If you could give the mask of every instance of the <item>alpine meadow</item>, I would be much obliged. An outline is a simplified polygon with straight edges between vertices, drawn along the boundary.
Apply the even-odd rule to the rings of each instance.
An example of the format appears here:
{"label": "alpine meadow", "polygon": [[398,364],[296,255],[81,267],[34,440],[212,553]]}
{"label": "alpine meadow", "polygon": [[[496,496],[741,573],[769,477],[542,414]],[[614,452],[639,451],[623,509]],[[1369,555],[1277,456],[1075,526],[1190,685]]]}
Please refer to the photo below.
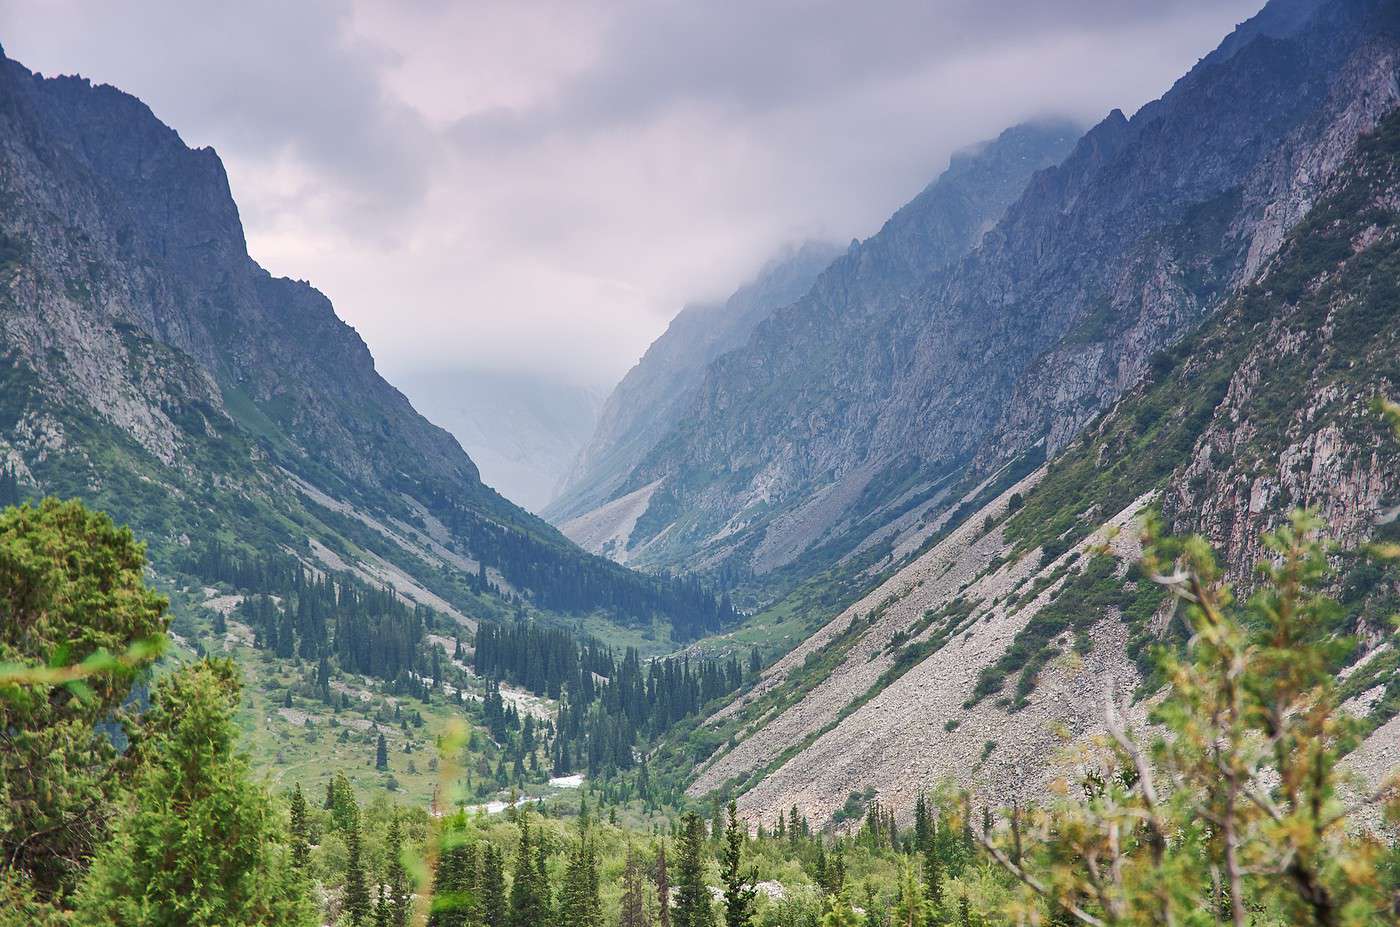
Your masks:
{"label": "alpine meadow", "polygon": [[0,627],[0,927],[1365,927],[1400,923],[1400,0],[1167,0],[671,3],[323,0],[242,4],[0,0]]}

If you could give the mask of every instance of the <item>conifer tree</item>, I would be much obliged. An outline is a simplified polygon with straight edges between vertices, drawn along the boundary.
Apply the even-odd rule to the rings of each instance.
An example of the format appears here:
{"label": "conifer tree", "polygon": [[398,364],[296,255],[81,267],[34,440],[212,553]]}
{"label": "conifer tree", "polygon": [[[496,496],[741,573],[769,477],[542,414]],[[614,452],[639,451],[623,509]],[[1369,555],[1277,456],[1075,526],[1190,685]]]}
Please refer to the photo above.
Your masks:
{"label": "conifer tree", "polygon": [[465,816],[460,812],[443,819],[441,847],[433,877],[433,892],[428,927],[467,927],[471,905],[470,889],[473,879],[472,851],[467,842]]}
{"label": "conifer tree", "polygon": [[368,888],[365,881],[365,872],[363,858],[362,837],[358,812],[350,816],[349,825],[345,833],[347,856],[344,895],[344,908],[353,927],[360,927],[368,918],[370,911],[370,900]]}
{"label": "conifer tree", "polygon": [[157,658],[154,646],[138,657],[132,647],[162,636],[167,624],[166,601],[145,585],[145,553],[127,529],[116,527],[106,515],[89,511],[79,503],[47,499],[35,505],[0,511],[0,639],[0,663],[39,667],[62,655],[70,663],[82,662],[100,650],[129,657],[129,668],[116,667],[91,674],[83,681],[87,698],[65,688],[24,698],[7,691],[0,701],[0,803],[0,860],[7,871],[26,880],[42,899],[70,892],[110,830],[119,779],[113,772],[119,761],[110,738],[96,726],[111,716],[131,692],[134,673]]}
{"label": "conifer tree", "polygon": [[821,921],[821,927],[859,927],[860,922],[854,910],[849,903],[843,896],[828,896],[827,910]]}
{"label": "conifer tree", "polygon": [[377,885],[377,896],[374,908],[374,927],[390,927],[390,904],[384,883],[380,881]]}
{"label": "conifer tree", "polygon": [[387,741],[382,731],[378,737],[376,752],[376,758],[375,765],[377,770],[383,771],[388,769]]}
{"label": "conifer tree", "polygon": [[619,927],[649,927],[645,908],[646,898],[644,876],[634,847],[629,843],[626,853],[623,874],[622,895],[620,903]]}
{"label": "conifer tree", "polygon": [[508,915],[504,876],[504,863],[502,851],[492,845],[488,845],[483,856],[481,884],[480,923],[481,927],[507,927]]}
{"label": "conifer tree", "polygon": [[669,868],[666,853],[666,842],[663,837],[658,847],[655,874],[655,881],[658,898],[658,921],[659,927],[671,927],[671,886]]}
{"label": "conifer tree", "polygon": [[602,927],[602,914],[595,852],[591,839],[583,837],[572,854],[566,870],[564,884],[560,899],[560,922],[571,927]]}
{"label": "conifer tree", "polygon": [[291,860],[294,867],[303,872],[309,860],[310,849],[309,842],[309,828],[305,798],[298,783],[294,787],[290,803],[290,838]]}
{"label": "conifer tree", "polygon": [[328,804],[332,819],[336,827],[343,832],[348,832],[352,826],[358,826],[359,811],[353,788],[344,772],[337,771],[329,787]]}
{"label": "conifer tree", "polygon": [[926,913],[926,906],[921,883],[912,866],[905,862],[902,867],[898,896],[892,920],[892,927],[923,927]]}
{"label": "conifer tree", "polygon": [[268,796],[250,780],[246,761],[236,750],[237,729],[232,718],[240,696],[236,670],[230,661],[205,659],[166,676],[156,685],[149,710],[132,729],[128,757],[135,769],[130,796],[131,805],[97,855],[77,897],[73,923],[82,927],[164,927],[175,924],[203,927],[230,925],[304,925],[316,923],[300,874],[290,871],[290,854]]}
{"label": "conifer tree", "polygon": [[752,924],[756,877],[752,871],[746,878],[741,872],[743,846],[747,837],[746,829],[737,818],[737,810],[735,801],[730,801],[727,810],[727,823],[725,842],[721,857],[721,878],[724,884],[724,911],[725,927],[748,927]]}
{"label": "conifer tree", "polygon": [[704,851],[706,839],[706,828],[701,818],[692,811],[683,816],[678,848],[676,893],[677,901],[671,919],[675,927],[715,927],[714,915],[709,888],[705,880],[705,866]]}
{"label": "conifer tree", "polygon": [[932,839],[926,839],[921,855],[924,886],[927,903],[929,924],[935,925],[944,923],[942,875],[941,860],[934,847]]}
{"label": "conifer tree", "polygon": [[388,885],[389,927],[406,927],[411,913],[412,895],[410,876],[403,858],[403,840],[402,825],[399,817],[396,812],[390,822],[386,846],[387,864],[386,880]]}
{"label": "conifer tree", "polygon": [[513,876],[509,899],[508,927],[533,927],[549,923],[548,883],[542,877],[543,873],[532,840],[532,836],[527,817],[522,815],[519,820],[520,837],[515,859]]}

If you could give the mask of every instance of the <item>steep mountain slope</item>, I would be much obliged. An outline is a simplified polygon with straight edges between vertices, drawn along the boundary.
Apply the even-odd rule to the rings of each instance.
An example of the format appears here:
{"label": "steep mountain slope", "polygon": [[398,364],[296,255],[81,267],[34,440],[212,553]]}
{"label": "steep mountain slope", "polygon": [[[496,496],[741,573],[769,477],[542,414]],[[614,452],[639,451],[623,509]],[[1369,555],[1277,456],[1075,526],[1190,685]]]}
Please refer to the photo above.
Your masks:
{"label": "steep mountain slope", "polygon": [[[1000,219],[1036,171],[1058,163],[1070,151],[1080,130],[1065,122],[1047,121],[1013,127],[994,139],[954,155],[946,171],[892,216],[876,236],[853,246],[820,275],[812,287],[787,287],[784,300],[766,299],[762,315],[749,311],[745,328],[703,353],[705,365],[742,346],[735,356],[706,369],[686,360],[684,391],[665,392],[666,404],[646,419],[645,442],[628,442],[625,455],[613,455],[606,466],[607,478],[587,476],[572,495],[582,501],[607,500],[598,515],[627,513],[631,522],[603,534],[618,541],[611,553],[621,558],[634,555],[664,527],[665,511],[684,508],[677,479],[667,474],[664,465],[647,465],[646,458],[664,436],[693,427],[723,427],[720,422],[693,423],[693,415],[714,415],[716,410],[701,392],[735,365],[767,363],[772,342],[801,337],[790,320],[811,314],[813,305],[850,318],[851,326],[885,313],[929,274],[964,257]],[[621,425],[642,420],[652,396],[660,379],[678,366],[677,348],[695,337],[696,323],[709,323],[711,316],[691,320],[684,312],[617,390],[617,414]],[[639,553],[644,562],[668,564],[690,545]],[[589,514],[565,529],[579,540],[600,521],[615,521]],[[630,537],[636,518],[651,504],[639,536]],[[606,411],[600,425],[600,440],[611,422]],[[605,439],[616,443],[624,435],[608,433]],[[749,297],[743,289],[730,301],[741,300]],[[760,324],[782,306],[777,318]]]}
{"label": "steep mountain slope", "polygon": [[412,371],[394,379],[426,417],[448,430],[460,443],[480,469],[482,481],[528,511],[541,513],[554,496],[568,469],[592,434],[602,403],[601,393],[580,385],[552,380],[536,373],[481,370]]}
{"label": "steep mountain slope", "polygon": [[1150,645],[1180,642],[1182,629],[1160,587],[1133,571],[1139,550],[1135,524],[1145,510],[1158,508],[1174,532],[1200,531],[1218,545],[1235,580],[1248,584],[1262,531],[1277,526],[1296,505],[1318,510],[1338,544],[1334,590],[1344,609],[1342,631],[1357,641],[1342,675],[1342,696],[1370,736],[1347,762],[1372,787],[1391,772],[1400,705],[1400,669],[1388,621],[1400,599],[1400,568],[1364,555],[1363,541],[1395,539],[1400,445],[1372,404],[1400,390],[1400,112],[1393,112],[1332,169],[1305,218],[1252,278],[1201,330],[1151,358],[1146,378],[1053,459],[984,505],[771,668],[758,688],[711,719],[713,743],[726,744],[704,766],[691,792],[746,789],[740,802],[751,815],[769,820],[794,803],[816,821],[827,822],[851,793],[873,785],[882,804],[908,816],[917,791],[949,778],[996,800],[1040,795],[1062,770],[1050,761],[1064,746],[1100,732],[1103,700],[1109,692],[1130,703],[1129,716],[1141,723],[1149,696],[1161,683],[1151,675]]}
{"label": "steep mountain slope", "polygon": [[[201,562],[204,549],[221,543],[251,556],[286,551],[321,569],[348,570],[375,586],[388,582],[409,598],[464,619],[503,610],[502,597],[515,592],[555,610],[605,610],[647,623],[659,609],[679,619],[693,611],[673,583],[637,575],[583,553],[544,522],[520,510],[481,483],[477,468],[452,437],[417,414],[403,395],[379,377],[364,342],[308,283],[272,277],[250,259],[222,165],[212,150],[190,150],[136,98],[77,78],[42,79],[0,55],[0,456],[18,471],[26,491],[79,495],[139,529],[161,570]],[[713,617],[717,608],[694,599],[700,611]]]}
{"label": "steep mountain slope", "polygon": [[789,254],[769,262],[754,279],[741,287],[723,303],[686,306],[609,395],[592,434],[559,487],[558,496],[543,513],[570,534],[566,522],[605,502],[631,469],[678,420],[695,393],[706,365],[718,356],[742,345],[761,321],[778,308],[797,299],[841,252],[835,245],[808,241]]}
{"label": "steep mountain slope", "polygon": [[1370,0],[1273,4],[1130,121],[1117,111],[1084,136],[1064,163],[1040,173],[972,255],[899,298],[869,284],[819,290],[760,325],[749,345],[712,365],[695,403],[680,424],[632,474],[622,491],[655,486],[631,540],[643,563],[662,565],[684,561],[763,575],[794,566],[810,571],[869,543],[875,526],[907,512],[892,541],[929,536],[931,524],[969,489],[1010,461],[1055,452],[1145,372],[1152,353],[1191,332],[1268,259],[1361,134],[1373,126],[1396,98],[1391,5]]}

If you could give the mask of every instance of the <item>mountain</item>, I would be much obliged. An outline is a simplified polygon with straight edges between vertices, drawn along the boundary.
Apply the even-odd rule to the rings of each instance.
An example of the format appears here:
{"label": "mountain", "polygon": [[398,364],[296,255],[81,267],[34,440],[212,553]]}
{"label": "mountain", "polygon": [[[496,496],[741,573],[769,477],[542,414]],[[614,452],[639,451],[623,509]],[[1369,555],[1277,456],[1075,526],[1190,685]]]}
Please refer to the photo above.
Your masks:
{"label": "mountain", "polygon": [[212,149],[191,150],[137,98],[77,77],[42,78],[0,54],[0,461],[26,492],[78,496],[130,523],[147,542],[158,571],[199,573],[202,565],[287,559],[355,578],[373,589],[389,583],[405,598],[463,622],[508,611],[518,599],[564,613],[600,611],[648,626],[655,616],[712,623],[719,607],[686,584],[636,574],[582,552],[546,523],[511,504],[481,481],[477,467],[450,434],[420,416],[401,393],[379,376],[367,346],[309,283],[273,277],[251,260],[223,166]]}
{"label": "mountain", "polygon": [[[978,345],[972,369],[941,371],[933,362],[957,356],[924,343],[916,369],[891,362],[897,404],[917,368],[925,383],[945,383],[925,413],[926,447],[961,446],[966,475],[928,525],[901,533],[885,556],[846,563],[860,590],[830,608],[833,570],[815,578],[752,625],[814,612],[819,627],[766,670],[759,685],[709,717],[702,740],[714,748],[690,784],[690,794],[736,793],[747,819],[770,820],[794,804],[817,825],[832,824],[851,796],[870,786],[883,806],[907,820],[920,790],[949,780],[994,803],[1043,797],[1064,769],[1052,760],[1102,734],[1104,698],[1113,697],[1139,727],[1161,685],[1151,657],[1155,646],[1180,647],[1184,630],[1164,589],[1138,570],[1140,522],[1154,511],[1173,534],[1199,532],[1220,550],[1224,571],[1247,594],[1267,531],[1300,505],[1319,512],[1333,541],[1338,627],[1351,647],[1337,685],[1363,736],[1347,760],[1361,803],[1391,773],[1400,725],[1400,671],[1387,622],[1400,598],[1400,569],[1365,552],[1368,541],[1396,539],[1400,445],[1374,408],[1375,399],[1400,394],[1400,303],[1395,286],[1400,259],[1400,17],[1390,3],[1270,4],[1156,103],[1129,120],[1115,116],[1088,134],[1063,166],[1039,175],[978,252],[920,292],[922,311],[937,314],[940,337],[965,351]],[[977,417],[969,428],[945,419],[944,404]],[[919,333],[906,319],[880,333]],[[873,436],[894,425],[873,410]]]}
{"label": "mountain", "polygon": [[1374,124],[1392,96],[1384,63],[1383,5],[1366,2],[1319,3],[1309,19],[1300,3],[1287,3],[1288,17],[1269,9],[1131,119],[1116,111],[1085,135],[1062,164],[1038,173],[974,252],[911,289],[893,291],[838,264],[809,295],[761,324],[748,345],[717,360],[680,423],[629,476],[619,493],[654,487],[630,539],[636,562],[656,567],[685,563],[763,578],[781,569],[806,575],[853,552],[923,533],[962,493],[1019,456],[1052,454],[1144,372],[1151,353],[1191,332],[1267,260],[1360,132]]}
{"label": "mountain", "polygon": [[541,512],[555,496],[567,470],[593,432],[603,398],[590,389],[570,383],[552,381],[538,374],[483,370],[419,371],[397,377],[398,384],[421,412],[453,434],[480,469],[482,480],[507,498],[531,512]]}
{"label": "mountain", "polygon": [[[866,242],[857,242],[827,267],[809,259],[801,265],[815,280],[805,280],[782,263],[730,298],[723,313],[701,310],[683,312],[612,395],[571,487],[547,513],[557,522],[566,517],[565,531],[593,550],[610,541],[610,556],[669,566],[693,554],[711,557],[704,544],[692,540],[698,529],[685,526],[685,514],[675,525],[685,536],[649,544],[670,531],[667,512],[685,510],[685,475],[668,471],[678,436],[699,428],[726,427],[717,416],[698,423],[692,417],[713,415],[712,383],[728,369],[749,364],[762,365],[773,343],[800,336],[795,327],[815,304],[858,319],[881,314],[929,274],[964,257],[999,220],[1035,172],[1058,162],[1070,151],[1080,131],[1065,122],[1045,121],[1013,127],[995,139],[953,155],[948,168]],[[713,334],[717,321],[742,318],[741,327],[724,326],[722,338]],[[784,272],[779,288],[770,284],[775,270]],[[816,356],[809,373],[821,377]],[[721,469],[739,462],[715,460]]]}
{"label": "mountain", "polygon": [[684,308],[608,396],[591,435],[559,487],[558,497],[545,509],[543,514],[585,547],[591,546],[568,523],[608,500],[629,471],[677,421],[694,395],[707,364],[716,357],[742,345],[756,326],[774,310],[797,299],[840,253],[838,246],[808,241],[789,253],[768,263],[753,280],[742,286],[723,303],[691,305]]}

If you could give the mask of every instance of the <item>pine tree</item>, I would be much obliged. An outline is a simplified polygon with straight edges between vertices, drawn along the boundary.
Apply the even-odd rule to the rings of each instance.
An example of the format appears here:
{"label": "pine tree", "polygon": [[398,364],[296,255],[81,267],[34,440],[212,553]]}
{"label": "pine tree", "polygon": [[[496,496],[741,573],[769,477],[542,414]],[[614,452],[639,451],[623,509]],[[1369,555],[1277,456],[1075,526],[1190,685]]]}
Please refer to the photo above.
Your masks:
{"label": "pine tree", "polygon": [[465,817],[461,812],[443,819],[441,847],[433,877],[433,891],[428,922],[429,927],[467,927],[470,908],[469,892],[473,879],[472,852],[467,842]]}
{"label": "pine tree", "polygon": [[912,866],[907,863],[903,864],[899,888],[899,892],[891,927],[923,927],[926,911],[926,905],[921,884]]}
{"label": "pine tree", "polygon": [[390,904],[384,883],[380,882],[377,885],[377,896],[374,908],[374,927],[390,927]]}
{"label": "pine tree", "polygon": [[351,925],[359,927],[366,921],[370,912],[370,899],[365,880],[365,871],[362,856],[362,838],[358,813],[354,813],[350,819],[350,824],[345,834],[347,855],[344,898],[344,908],[349,916]]}
{"label": "pine tree", "polygon": [[510,892],[508,923],[509,927],[535,927],[549,923],[549,889],[532,842],[532,836],[526,815],[519,818],[520,837],[515,860],[513,879]]}
{"label": "pine tree", "polygon": [[412,891],[409,873],[404,863],[402,824],[396,812],[390,822],[386,846],[387,866],[386,880],[388,884],[389,908],[389,927],[406,927],[411,913]]}
{"label": "pine tree", "polygon": [[480,923],[481,927],[508,927],[508,914],[504,875],[504,861],[502,852],[496,847],[488,845],[483,858],[481,884]]}
{"label": "pine tree", "polygon": [[706,838],[705,824],[699,816],[690,811],[683,817],[678,851],[676,892],[677,901],[671,922],[677,927],[714,927],[714,915],[709,888],[705,881],[704,849]]}
{"label": "pine tree", "polygon": [[383,771],[388,769],[387,741],[382,731],[378,738],[376,752],[376,759],[375,764],[377,770]]}
{"label": "pine tree", "polygon": [[671,886],[668,862],[666,856],[666,843],[664,837],[658,846],[655,873],[655,881],[658,898],[658,927],[671,927]]}
{"label": "pine tree", "polygon": [[741,874],[743,846],[747,836],[746,830],[737,818],[737,810],[735,801],[730,801],[727,810],[727,825],[725,843],[721,858],[721,877],[724,884],[724,911],[725,927],[748,927],[752,924],[756,877],[752,872],[746,877]]}
{"label": "pine tree", "polygon": [[932,840],[928,839],[921,855],[924,886],[927,902],[929,924],[934,925],[945,923],[943,908],[942,867],[940,858],[934,848]]}
{"label": "pine tree", "polygon": [[645,906],[646,898],[644,876],[634,847],[629,843],[626,853],[623,875],[622,895],[620,903],[619,927],[649,927]]}
{"label": "pine tree", "polygon": [[830,896],[828,902],[828,909],[821,921],[821,927],[859,927],[860,922],[855,912],[849,903],[843,896]]}
{"label": "pine tree", "polygon": [[560,922],[571,927],[602,927],[602,915],[595,850],[590,839],[583,837],[573,852],[566,870],[563,890],[560,899]]}
{"label": "pine tree", "polygon": [[294,787],[290,802],[290,844],[292,863],[297,870],[304,872],[310,856],[308,812],[304,796],[298,783]]}
{"label": "pine tree", "polygon": [[233,719],[239,698],[237,671],[230,660],[204,660],[165,676],[155,687],[149,709],[132,730],[128,758],[135,770],[130,793],[130,810],[118,820],[111,838],[99,850],[77,896],[73,923],[82,927],[163,927],[176,924],[203,927],[230,925],[305,925],[317,923],[300,874],[291,870],[288,850],[268,796],[251,781],[246,761],[236,750],[237,729]]}
{"label": "pine tree", "polygon": [[348,832],[352,826],[358,826],[359,811],[353,788],[344,772],[337,771],[329,787],[328,801],[332,819],[338,829],[343,832]]}

